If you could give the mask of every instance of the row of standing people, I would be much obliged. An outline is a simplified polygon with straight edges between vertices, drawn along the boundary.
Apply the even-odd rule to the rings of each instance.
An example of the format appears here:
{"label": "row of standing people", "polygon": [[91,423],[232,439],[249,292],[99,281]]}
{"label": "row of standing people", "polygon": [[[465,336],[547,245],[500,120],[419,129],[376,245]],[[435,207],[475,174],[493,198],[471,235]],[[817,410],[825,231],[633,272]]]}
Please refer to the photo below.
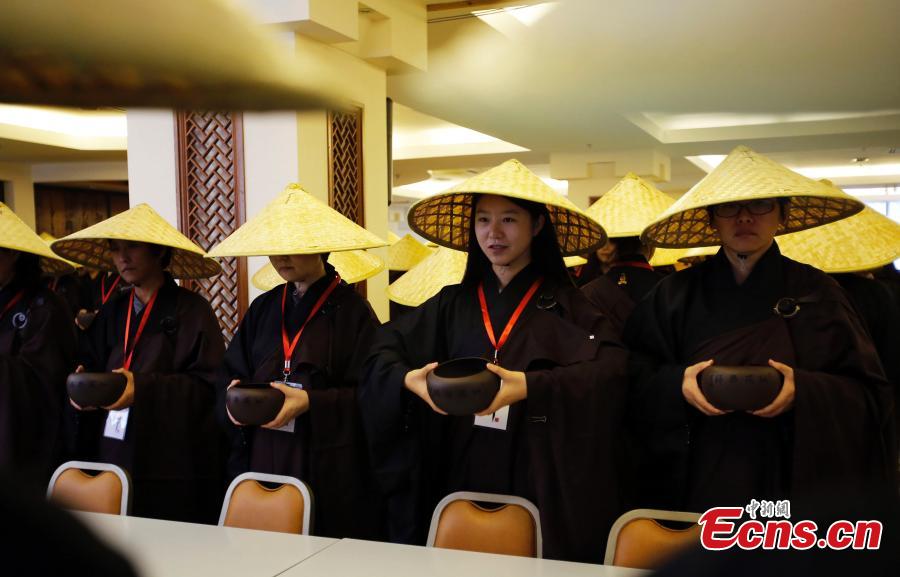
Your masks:
{"label": "row of standing people", "polygon": [[[104,305],[81,345],[80,364],[91,371],[124,371],[128,385],[116,404],[100,409],[76,406],[81,455],[124,465],[135,481],[134,514],[210,522],[222,501],[222,461],[228,461],[226,478],[247,470],[292,475],[309,482],[316,496],[316,533],[422,543],[433,504],[454,489],[516,494],[534,501],[541,512],[546,556],[572,560],[599,561],[609,526],[626,505],[657,504],[682,510],[733,499],[794,497],[815,486],[838,482],[848,489],[890,478],[892,400],[877,355],[843,294],[824,274],[781,257],[771,239],[791,204],[774,201],[768,213],[738,205],[737,216],[709,216],[725,247],[708,265],[672,277],[652,290],[623,326],[631,361],[614,322],[573,285],[560,256],[583,252],[603,241],[603,230],[515,161],[483,174],[411,211],[411,224],[434,241],[470,252],[465,277],[405,316],[380,327],[368,304],[320,256],[330,251],[379,245],[379,241],[293,186],[210,255],[268,255],[286,283],[255,299],[227,351],[209,303],[171,280],[212,274],[217,264],[180,242],[160,242],[160,222],[153,222],[154,236],[140,237],[141,222],[128,227],[131,241],[113,219],[53,248],[71,260],[117,270],[131,286]],[[22,436],[17,419],[41,407],[45,423],[55,420],[49,406],[64,407],[60,386],[74,365],[72,323],[57,319],[58,301],[43,288],[7,307],[22,280],[17,269],[0,293],[3,316],[24,314],[29,322],[11,332],[18,341],[0,352],[10,391],[35,393],[28,406],[13,398],[3,443],[21,446],[3,465],[37,461],[41,436]],[[694,377],[708,357],[735,364],[773,362],[786,379],[779,398],[761,414],[723,414],[704,400]],[[463,356],[483,356],[503,381],[499,394],[481,416],[448,417],[432,403],[424,379],[435,363]],[[278,416],[264,427],[246,427],[230,419],[223,401],[225,389],[241,379],[274,381],[287,400]],[[764,318],[781,295],[804,296],[819,291],[795,320]],[[40,322],[41,305],[56,322]],[[47,361],[51,347],[59,351],[56,365]],[[728,237],[733,227],[756,232]]]}

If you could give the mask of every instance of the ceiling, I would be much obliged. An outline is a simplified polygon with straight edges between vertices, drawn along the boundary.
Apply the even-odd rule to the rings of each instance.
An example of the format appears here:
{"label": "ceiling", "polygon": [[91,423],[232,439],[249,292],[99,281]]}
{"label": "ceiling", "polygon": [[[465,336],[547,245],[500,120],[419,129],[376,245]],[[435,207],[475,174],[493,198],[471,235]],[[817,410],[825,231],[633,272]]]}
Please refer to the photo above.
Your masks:
{"label": "ceiling", "polygon": [[[727,153],[740,143],[779,159],[822,165],[864,156],[874,163],[900,163],[900,118],[900,2],[889,0],[791,2],[772,0],[710,2],[706,0],[653,1],[613,0],[562,0],[555,2],[494,3],[495,13],[472,17],[470,8],[442,11],[438,5],[429,6],[429,70],[388,77],[389,97],[411,108],[525,148],[535,162],[546,162],[551,154],[653,149],[672,158],[672,180],[695,180],[705,174],[684,157]],[[467,168],[514,155],[401,160],[397,172],[422,174],[426,168]],[[887,182],[900,182],[900,172],[881,178]]]}
{"label": "ceiling", "polygon": [[[479,171],[515,157],[551,176],[553,155],[653,149],[671,159],[671,176],[660,188],[677,194],[706,174],[703,167],[687,157],[724,154],[742,143],[792,167],[849,166],[852,158],[868,158],[867,165],[900,166],[900,36],[900,0],[878,0],[797,2],[720,0],[617,0],[499,1],[443,2],[428,2],[428,71],[388,75],[388,94],[394,101],[394,183],[400,186],[426,179],[430,173],[459,175]],[[124,136],[98,136],[88,144],[66,146],[66,137],[42,129],[5,126],[0,121],[0,161],[24,163],[125,160]],[[900,171],[874,177],[836,179],[837,184],[900,184]],[[77,116],[123,116],[121,111],[79,110]]]}

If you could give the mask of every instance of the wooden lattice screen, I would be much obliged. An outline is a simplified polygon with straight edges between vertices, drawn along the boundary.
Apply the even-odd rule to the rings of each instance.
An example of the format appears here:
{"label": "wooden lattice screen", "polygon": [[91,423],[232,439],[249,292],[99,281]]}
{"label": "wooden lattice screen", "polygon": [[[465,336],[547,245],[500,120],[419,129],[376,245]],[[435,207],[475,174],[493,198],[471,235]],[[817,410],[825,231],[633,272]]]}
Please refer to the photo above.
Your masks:
{"label": "wooden lattice screen", "polygon": [[[178,147],[180,214],[179,225],[182,232],[206,251],[217,244],[244,222],[243,140],[241,116],[237,113],[207,112],[178,112],[176,120]],[[204,295],[210,301],[228,342],[232,338],[247,307],[248,294],[246,276],[246,258],[226,258],[219,260],[224,272],[214,278],[197,281],[187,281],[183,285]]]}
{"label": "wooden lattice screen", "polygon": [[[357,109],[352,112],[343,112],[331,111],[328,116],[329,154],[329,202],[330,206],[361,226],[365,225],[363,176],[362,109]],[[359,282],[356,287],[364,297],[366,293],[366,282]]]}

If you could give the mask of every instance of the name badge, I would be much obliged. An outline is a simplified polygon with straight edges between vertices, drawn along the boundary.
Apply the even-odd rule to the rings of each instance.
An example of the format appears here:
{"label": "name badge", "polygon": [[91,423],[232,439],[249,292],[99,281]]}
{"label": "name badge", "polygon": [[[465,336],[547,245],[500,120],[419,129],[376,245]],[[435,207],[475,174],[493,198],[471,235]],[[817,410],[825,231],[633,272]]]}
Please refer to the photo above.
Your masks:
{"label": "name badge", "polygon": [[111,439],[124,440],[129,416],[130,408],[119,410],[109,411],[106,422],[104,432],[104,436]]}
{"label": "name badge", "polygon": [[508,405],[491,414],[483,416],[475,416],[474,425],[484,427],[496,429],[505,431],[507,428],[507,423],[509,412],[509,407]]}
{"label": "name badge", "polygon": [[295,419],[291,419],[288,423],[283,426],[279,428],[273,429],[272,430],[282,431],[285,432],[292,433],[294,432],[295,424]]}

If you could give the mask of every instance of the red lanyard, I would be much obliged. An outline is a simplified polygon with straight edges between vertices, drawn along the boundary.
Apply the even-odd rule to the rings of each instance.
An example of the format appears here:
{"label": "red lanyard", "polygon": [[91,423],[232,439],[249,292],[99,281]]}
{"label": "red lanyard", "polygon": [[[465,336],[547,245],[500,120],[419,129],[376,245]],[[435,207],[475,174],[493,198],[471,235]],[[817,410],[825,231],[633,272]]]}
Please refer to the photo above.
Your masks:
{"label": "red lanyard", "polygon": [[653,271],[653,267],[649,263],[640,261],[616,261],[611,264],[610,268],[623,267],[627,267],[640,268]]}
{"label": "red lanyard", "polygon": [[0,320],[8,312],[23,298],[24,294],[24,289],[22,289],[7,303],[0,314]]}
{"label": "red lanyard", "polygon": [[527,304],[538,289],[543,279],[538,277],[533,283],[516,308],[506,325],[500,337],[499,341],[496,340],[489,313],[482,282],[478,287],[478,295],[484,323],[487,334],[491,343],[494,348],[494,357],[493,362],[497,365],[500,350],[504,345],[508,339],[513,327],[516,323],[524,310]]}
{"label": "red lanyard", "polygon": [[104,272],[104,275],[101,279],[101,304],[106,304],[107,300],[108,301],[117,285],[120,283],[121,277],[118,275],[108,291],[106,290],[105,286],[105,282],[106,276]]}
{"label": "red lanyard", "polygon": [[282,300],[282,324],[281,328],[284,357],[284,365],[283,372],[285,382],[291,373],[291,361],[293,353],[305,328],[312,318],[321,308],[327,299],[340,282],[340,276],[336,274],[333,280],[325,291],[316,302],[303,324],[295,335],[292,340],[289,340],[284,321],[285,306],[288,286],[291,282],[284,285]]}
{"label": "red lanyard", "polygon": [[159,288],[154,292],[146,306],[136,332],[133,344],[129,353],[130,324],[134,303],[135,293],[135,289],[132,288],[126,322],[126,328],[123,352],[126,356],[122,367],[126,370],[130,370],[134,352],[148,320],[158,294]]}

